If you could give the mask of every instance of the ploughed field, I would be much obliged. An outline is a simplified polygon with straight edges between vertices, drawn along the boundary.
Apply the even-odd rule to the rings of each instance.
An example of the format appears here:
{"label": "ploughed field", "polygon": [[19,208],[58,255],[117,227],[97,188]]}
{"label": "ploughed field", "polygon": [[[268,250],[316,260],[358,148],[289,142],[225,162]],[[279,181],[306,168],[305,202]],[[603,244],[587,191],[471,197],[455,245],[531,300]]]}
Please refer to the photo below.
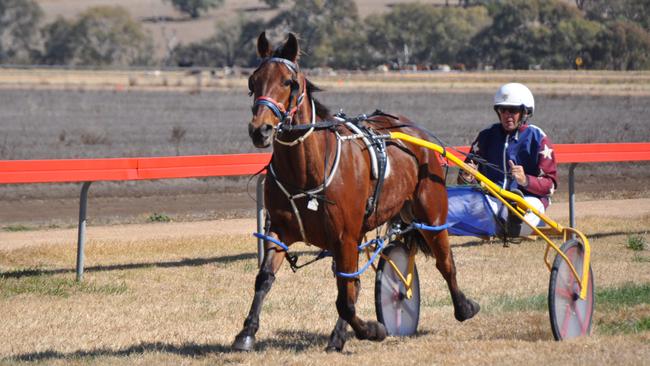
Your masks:
{"label": "ploughed field", "polygon": [[[246,132],[252,101],[246,94],[244,84],[229,88],[208,88],[198,92],[178,89],[116,88],[97,90],[83,87],[43,89],[0,89],[0,159],[46,159],[226,154],[256,152]],[[388,113],[406,115],[450,145],[467,145],[480,129],[497,120],[491,106],[493,90],[484,87],[486,80],[469,75],[484,86],[434,90],[395,86],[393,80],[366,84],[359,79],[359,93],[347,82],[335,82],[336,78],[323,79],[328,91],[317,93],[317,98],[335,112],[341,110],[351,116],[380,109]],[[100,182],[92,184],[89,219],[110,222],[139,221],[155,210],[179,219],[251,215],[255,204],[246,192],[254,193],[254,182],[249,182],[248,177],[126,182]],[[639,95],[598,95],[598,83],[593,95],[575,95],[565,87],[558,92],[540,85],[533,123],[541,127],[557,143],[626,142],[650,141],[647,117],[650,113],[650,96],[643,93]],[[0,222],[74,223],[79,184],[34,184],[30,185],[0,185]],[[648,190],[644,183],[650,175],[649,163],[580,165],[577,170],[578,199],[647,197]],[[560,166],[560,186],[555,200],[566,200],[566,166]],[[633,85],[634,81],[622,80],[623,85]],[[404,80],[412,82],[407,74]],[[162,202],[160,196],[169,197]]]}

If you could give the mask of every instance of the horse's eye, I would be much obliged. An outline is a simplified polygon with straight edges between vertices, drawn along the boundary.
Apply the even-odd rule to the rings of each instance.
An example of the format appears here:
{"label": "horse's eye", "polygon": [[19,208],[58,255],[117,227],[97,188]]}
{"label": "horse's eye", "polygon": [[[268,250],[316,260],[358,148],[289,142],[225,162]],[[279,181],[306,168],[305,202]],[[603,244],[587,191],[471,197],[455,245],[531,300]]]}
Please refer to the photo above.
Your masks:
{"label": "horse's eye", "polygon": [[290,87],[290,89],[295,90],[299,89],[299,84],[297,80],[291,79],[287,79],[289,80],[285,80],[283,84]]}

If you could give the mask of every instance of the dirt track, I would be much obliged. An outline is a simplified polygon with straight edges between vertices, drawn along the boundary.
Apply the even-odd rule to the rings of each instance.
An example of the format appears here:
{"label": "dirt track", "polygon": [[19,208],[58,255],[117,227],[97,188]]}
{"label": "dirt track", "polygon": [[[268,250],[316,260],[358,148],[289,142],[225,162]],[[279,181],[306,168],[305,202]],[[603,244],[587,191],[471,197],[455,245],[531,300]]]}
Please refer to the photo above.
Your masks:
{"label": "dirt track", "polygon": [[[256,227],[255,218],[249,217],[243,218],[161,223],[112,225],[106,226],[88,226],[87,235],[89,240],[108,240],[112,238],[127,238],[132,241],[147,239],[180,238],[193,238],[214,235],[227,235],[252,233]],[[650,197],[631,200],[609,200],[577,202],[577,223],[579,228],[581,217],[599,217],[634,218],[650,215]],[[65,244],[76,243],[77,237],[77,227],[62,229],[49,229],[12,232],[0,231],[0,250],[9,251],[28,246],[37,246],[51,244]],[[567,201],[551,205],[548,215],[562,224],[568,224],[569,209]]]}

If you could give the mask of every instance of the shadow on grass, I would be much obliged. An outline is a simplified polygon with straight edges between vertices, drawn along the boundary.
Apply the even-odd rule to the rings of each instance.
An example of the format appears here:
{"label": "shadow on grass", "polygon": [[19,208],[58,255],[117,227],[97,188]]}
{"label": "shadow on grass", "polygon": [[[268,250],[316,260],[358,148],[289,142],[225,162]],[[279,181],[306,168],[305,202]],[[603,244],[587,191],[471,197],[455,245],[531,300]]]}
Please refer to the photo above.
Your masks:
{"label": "shadow on grass", "polygon": [[[591,233],[587,235],[588,239],[597,239],[610,237],[614,236],[629,235],[643,235],[647,233],[647,230],[640,230],[638,231],[619,231],[613,232]],[[487,245],[503,245],[503,240],[496,238],[492,238],[492,240],[486,240],[478,238],[471,238],[475,239],[461,244],[455,244],[451,247],[475,247]],[[509,243],[510,246],[523,245],[534,242],[534,240],[525,239],[519,243]],[[555,238],[556,239],[560,239],[559,237]]]}
{"label": "shadow on grass", "polygon": [[41,352],[27,353],[10,357],[4,360],[13,361],[34,361],[57,360],[103,357],[125,357],[142,354],[150,352],[169,353],[184,356],[204,356],[210,354],[234,352],[229,345],[213,344],[203,344],[189,343],[177,345],[156,342],[154,343],[143,343],[126,348],[117,350],[102,348],[91,350],[81,350],[69,353],[64,353],[50,350]]}
{"label": "shadow on grass", "polygon": [[[117,271],[124,270],[148,268],[165,268],[188,267],[201,266],[215,263],[222,264],[228,264],[245,260],[257,259],[257,253],[247,253],[243,254],[219,257],[201,258],[186,259],[175,261],[135,263],[120,264],[85,267],[84,273],[91,272]],[[76,273],[76,269],[28,269],[4,272],[0,272],[0,278],[16,278],[69,273]],[[318,252],[308,251],[296,251],[291,254],[302,255],[314,255]]]}
{"label": "shadow on grass", "polygon": [[[230,344],[204,344],[188,343],[177,345],[156,342],[154,343],[142,343],[122,349],[114,349],[100,348],[92,350],[82,350],[66,353],[51,350],[39,352],[27,353],[5,358],[4,361],[27,361],[32,362],[37,361],[60,360],[105,357],[126,357],[148,353],[166,353],[192,357],[203,357],[213,354],[236,354],[241,352],[232,349]],[[272,349],[299,352],[303,352],[315,348],[324,352],[329,337],[324,334],[306,331],[282,330],[275,333],[273,337],[258,340],[253,352],[260,352]],[[426,331],[420,331],[412,337],[426,336],[432,332]],[[347,333],[348,340],[355,337],[352,331]]]}

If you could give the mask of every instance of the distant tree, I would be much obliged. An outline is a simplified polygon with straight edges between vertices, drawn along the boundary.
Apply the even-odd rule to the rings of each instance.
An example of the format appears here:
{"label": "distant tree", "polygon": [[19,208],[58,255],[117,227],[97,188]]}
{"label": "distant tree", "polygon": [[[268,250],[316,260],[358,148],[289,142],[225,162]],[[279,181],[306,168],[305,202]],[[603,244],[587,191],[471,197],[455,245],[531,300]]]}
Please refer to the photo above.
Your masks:
{"label": "distant tree", "polygon": [[264,28],[264,23],[258,20],[249,20],[241,15],[229,21],[218,21],[215,25],[215,33],[207,39],[187,45],[179,45],[174,49],[170,64],[177,65],[213,66],[218,67],[240,65],[250,65],[255,62],[255,46],[254,42],[259,34]]}
{"label": "distant tree", "polygon": [[463,62],[460,58],[460,53],[469,46],[469,40],[482,29],[490,25],[491,21],[485,7],[455,8],[448,7],[440,8],[425,4],[412,3],[395,6],[389,13],[378,16],[371,16],[366,19],[366,27],[368,35],[368,41],[373,50],[384,62],[391,63],[434,64]]}
{"label": "distant tree", "polygon": [[625,21],[616,21],[608,24],[607,28],[600,33],[597,44],[594,49],[595,66],[599,68],[621,70],[633,70],[650,69],[650,34],[638,25],[634,23]]}
{"label": "distant tree", "polygon": [[212,8],[216,8],[222,6],[225,0],[164,0],[170,2],[175,8],[184,13],[188,14],[191,18],[195,19],[200,17],[201,13],[205,12]]}
{"label": "distant tree", "polygon": [[44,49],[40,62],[45,64],[54,65],[62,65],[70,63],[74,57],[78,45],[73,38],[75,24],[59,16],[58,18],[41,29],[42,37],[44,40]]}
{"label": "distant tree", "polygon": [[293,0],[293,7],[283,11],[268,22],[269,34],[278,38],[285,37],[287,32],[293,32],[298,35],[302,49],[301,63],[306,66],[311,67],[325,66],[332,55],[332,41],[337,35],[360,25],[360,21],[356,4],[353,0]]}
{"label": "distant tree", "polygon": [[0,63],[29,63],[37,47],[38,35],[38,24],[42,16],[42,11],[36,2],[32,0],[0,0]]}
{"label": "distant tree", "polygon": [[80,15],[76,21],[70,22],[60,18],[43,28],[45,49],[42,61],[49,64],[94,65],[100,66],[115,65],[143,65],[152,63],[153,43],[151,36],[142,28],[141,24],[133,20],[127,11],[120,7],[95,7],[89,9]]}
{"label": "distant tree", "polygon": [[262,0],[262,2],[266,3],[268,6],[274,9],[278,8],[280,4],[284,3],[286,1],[284,0]]}
{"label": "distant tree", "polygon": [[646,0],[590,0],[585,2],[583,8],[586,12],[587,18],[601,22],[614,21],[627,21],[636,23],[647,31],[650,31],[650,1]]}

